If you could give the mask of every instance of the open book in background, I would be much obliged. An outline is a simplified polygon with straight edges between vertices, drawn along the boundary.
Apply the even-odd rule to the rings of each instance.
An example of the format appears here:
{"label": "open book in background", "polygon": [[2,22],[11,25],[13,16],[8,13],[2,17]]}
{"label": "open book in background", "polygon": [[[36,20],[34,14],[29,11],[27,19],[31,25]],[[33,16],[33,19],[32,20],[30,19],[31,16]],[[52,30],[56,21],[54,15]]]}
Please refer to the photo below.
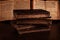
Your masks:
{"label": "open book in background", "polygon": [[[33,0],[33,4],[30,4],[31,1],[29,0],[16,0],[15,3],[14,10],[19,10],[19,9],[23,10],[28,9],[29,10],[30,9],[30,5],[32,5],[32,8],[35,9],[41,9],[46,10],[50,12],[51,19],[55,19],[53,20],[59,19],[57,18],[59,14],[58,11],[58,1],[52,0],[54,1],[49,1],[45,0],[47,1],[39,0]],[[25,4],[26,4],[26,5],[25,6]]]}

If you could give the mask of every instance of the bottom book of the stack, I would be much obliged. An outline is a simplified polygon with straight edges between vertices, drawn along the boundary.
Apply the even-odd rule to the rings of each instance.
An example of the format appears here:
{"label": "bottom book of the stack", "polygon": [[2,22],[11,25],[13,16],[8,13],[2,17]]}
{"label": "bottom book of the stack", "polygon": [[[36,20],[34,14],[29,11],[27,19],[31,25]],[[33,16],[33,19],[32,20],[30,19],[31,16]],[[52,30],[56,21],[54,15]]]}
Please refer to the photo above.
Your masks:
{"label": "bottom book of the stack", "polygon": [[18,25],[17,29],[19,33],[19,34],[23,34],[28,33],[37,32],[48,31],[50,30],[48,25],[40,24],[37,24],[33,25]]}

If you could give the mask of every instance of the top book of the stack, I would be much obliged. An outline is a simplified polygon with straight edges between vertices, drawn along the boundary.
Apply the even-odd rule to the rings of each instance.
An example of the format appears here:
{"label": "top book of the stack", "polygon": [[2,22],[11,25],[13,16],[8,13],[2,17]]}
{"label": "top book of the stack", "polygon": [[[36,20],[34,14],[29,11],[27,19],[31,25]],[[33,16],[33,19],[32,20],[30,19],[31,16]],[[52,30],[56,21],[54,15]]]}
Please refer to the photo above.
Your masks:
{"label": "top book of the stack", "polygon": [[17,19],[22,18],[50,18],[50,12],[45,10],[39,10],[41,9],[37,10],[14,10],[14,13]]}

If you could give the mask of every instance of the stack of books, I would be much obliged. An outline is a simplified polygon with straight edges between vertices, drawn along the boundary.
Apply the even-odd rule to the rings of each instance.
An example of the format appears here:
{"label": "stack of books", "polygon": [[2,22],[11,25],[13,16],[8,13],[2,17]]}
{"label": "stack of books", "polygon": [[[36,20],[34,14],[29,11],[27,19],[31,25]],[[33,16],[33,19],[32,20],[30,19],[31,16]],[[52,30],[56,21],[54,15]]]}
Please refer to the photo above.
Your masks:
{"label": "stack of books", "polygon": [[20,34],[30,33],[35,32],[48,31],[50,30],[50,23],[51,23],[49,18],[52,18],[50,16],[50,12],[49,12],[45,10],[41,10],[43,9],[39,10],[14,10],[14,13],[16,14],[14,14],[17,20],[16,22],[17,26],[16,26],[19,33]]}

